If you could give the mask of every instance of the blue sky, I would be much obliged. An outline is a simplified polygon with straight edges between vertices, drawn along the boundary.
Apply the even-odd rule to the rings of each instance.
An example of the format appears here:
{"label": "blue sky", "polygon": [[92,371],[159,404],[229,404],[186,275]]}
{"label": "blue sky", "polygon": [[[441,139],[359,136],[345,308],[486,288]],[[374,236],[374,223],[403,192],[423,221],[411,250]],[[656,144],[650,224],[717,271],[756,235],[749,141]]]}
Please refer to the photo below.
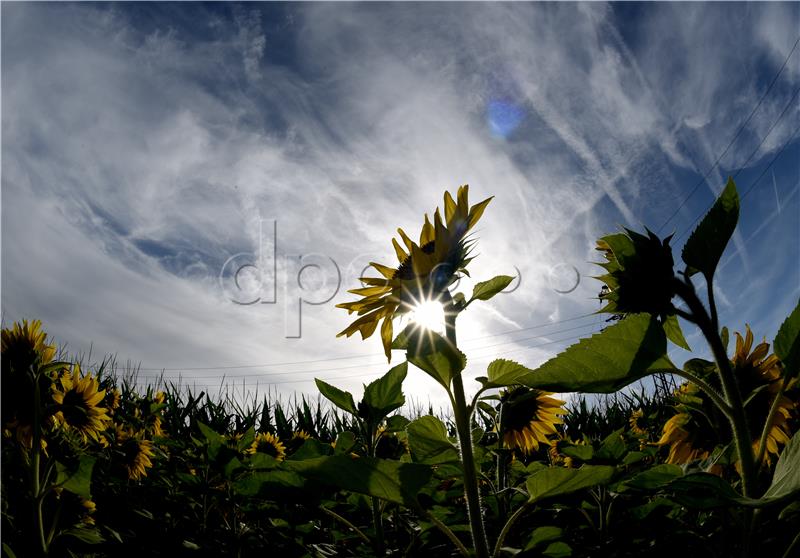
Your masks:
{"label": "blue sky", "polygon": [[[471,266],[475,279],[520,271],[520,286],[459,318],[469,377],[479,375],[493,358],[506,357],[534,366],[602,325],[597,317],[574,318],[597,310],[594,239],[624,226],[675,232],[679,249],[692,222],[708,208],[728,176],[736,173],[741,195],[760,179],[743,203],[739,230],[724,257],[717,290],[722,322],[739,331],[749,322],[757,337],[771,338],[800,295],[800,141],[794,138],[800,119],[795,93],[800,85],[800,46],[765,94],[798,39],[800,4],[288,4],[2,4],[2,308],[4,324],[20,318],[42,318],[48,331],[74,351],[116,354],[119,362],[141,363],[143,376],[165,372],[200,386],[218,386],[224,374],[242,390],[313,393],[313,376],[354,390],[387,369],[378,340],[336,339],[349,317],[333,305],[351,298],[346,292],[368,261],[395,262],[390,240],[397,226],[418,232],[423,214],[440,204],[443,191],[469,182],[473,201],[496,195],[479,226],[479,256]],[[411,396],[439,401],[439,387],[417,370],[405,386]],[[275,253],[277,275],[244,269],[236,292],[230,270],[250,261],[269,271]],[[275,304],[235,304],[230,298],[268,300],[276,293]],[[319,303],[302,305],[302,336],[298,335],[298,296]],[[571,288],[575,269],[583,277],[572,293],[557,293]],[[677,350],[678,364],[690,356]]]}

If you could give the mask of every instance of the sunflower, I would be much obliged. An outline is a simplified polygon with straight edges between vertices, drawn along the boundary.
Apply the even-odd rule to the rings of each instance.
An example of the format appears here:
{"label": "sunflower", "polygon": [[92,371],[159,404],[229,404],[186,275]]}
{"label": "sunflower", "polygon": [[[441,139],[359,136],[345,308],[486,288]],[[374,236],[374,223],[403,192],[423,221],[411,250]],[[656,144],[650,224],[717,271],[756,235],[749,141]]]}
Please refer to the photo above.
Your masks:
{"label": "sunflower", "polygon": [[555,425],[564,423],[558,416],[568,413],[563,407],[566,402],[550,397],[551,393],[519,386],[502,395],[501,420],[501,429],[503,444],[508,448],[519,448],[525,455],[538,450],[540,442],[549,446],[548,435],[558,435]]}
{"label": "sunflower", "polygon": [[99,390],[99,383],[94,377],[90,376],[81,377],[81,370],[79,364],[74,364],[72,373],[65,371],[52,387],[52,399],[57,405],[54,420],[56,425],[75,432],[86,442],[90,438],[99,442],[99,434],[105,430],[110,420],[105,407],[99,406],[105,396],[105,390]]}
{"label": "sunflower", "polygon": [[82,511],[81,523],[88,525],[94,525],[95,521],[92,515],[96,510],[96,504],[92,500],[83,498],[81,497],[80,499]]}
{"label": "sunflower", "polygon": [[629,419],[629,424],[631,432],[636,436],[642,437],[648,435],[648,429],[640,423],[644,418],[644,412],[640,409],[634,410]]}
{"label": "sunflower", "polygon": [[[15,322],[11,328],[3,328],[1,335],[2,397],[2,426],[8,437],[14,436],[22,447],[29,450],[33,445],[33,423],[35,409],[37,405],[34,400],[37,381],[40,394],[48,394],[56,372],[38,375],[39,368],[52,362],[55,355],[55,346],[48,343],[47,334],[41,330],[41,322],[37,320],[29,322],[23,319],[22,323]],[[51,426],[51,416],[40,417],[44,425]],[[46,446],[46,442],[42,437],[41,442],[42,450]],[[41,401],[37,404],[46,407]]]}
{"label": "sunflower", "polygon": [[647,236],[625,228],[623,232],[606,236],[598,239],[596,249],[602,253],[607,262],[595,264],[605,269],[607,273],[596,278],[606,284],[599,297],[608,303],[600,311],[615,314],[637,313],[646,312],[663,317],[676,313],[671,301],[675,294],[674,285],[674,262],[670,245],[671,235],[663,240],[647,229]]}
{"label": "sunflower", "polygon": [[664,424],[662,436],[656,444],[661,446],[669,445],[669,453],[665,463],[674,464],[685,464],[693,461],[707,459],[715,445],[716,439],[715,433],[705,428],[703,424],[698,422],[694,416],[686,411],[673,416]]}
{"label": "sunflower", "polygon": [[116,441],[117,445],[121,452],[122,456],[121,464],[126,471],[127,475],[130,480],[139,480],[143,477],[147,476],[147,469],[152,468],[152,463],[151,459],[154,455],[152,442],[143,438],[141,434],[137,434],[131,429],[124,429],[118,425],[116,427],[117,434]]}
{"label": "sunflower", "polygon": [[444,221],[439,209],[435,210],[433,224],[426,213],[418,244],[414,242],[401,228],[397,230],[403,245],[394,238],[392,243],[400,264],[395,268],[374,262],[370,264],[382,277],[364,277],[360,279],[364,287],[348,291],[363,298],[359,300],[338,304],[337,307],[346,309],[350,315],[355,312],[359,317],[336,336],[350,336],[359,331],[364,340],[373,334],[382,319],[381,336],[387,359],[392,360],[390,351],[393,333],[393,317],[409,312],[419,302],[438,299],[457,277],[459,273],[467,274],[466,266],[469,262],[470,243],[466,234],[475,226],[492,197],[470,207],[468,200],[468,185],[463,185],[458,190],[455,201],[449,192],[444,193]]}
{"label": "sunflower", "polygon": [[258,433],[255,438],[251,446],[245,452],[251,454],[264,453],[273,457],[278,461],[283,461],[286,456],[286,450],[284,444],[280,442],[278,437],[270,433]]}
{"label": "sunflower", "polygon": [[[752,332],[747,325],[744,339],[737,331],[735,352],[731,362],[735,377],[742,388],[744,397],[749,399],[744,409],[749,423],[753,428],[751,434],[753,438],[752,445],[754,453],[758,451],[760,436],[772,406],[778,397],[777,408],[768,432],[764,460],[767,464],[771,464],[771,455],[778,456],[779,446],[787,443],[793,434],[790,422],[797,408],[796,396],[790,397],[797,385],[797,380],[793,379],[785,387],[782,372],[782,365],[775,355],[769,355],[769,344],[765,342],[760,343],[752,350],[754,341]],[[760,388],[753,396],[748,395]]]}

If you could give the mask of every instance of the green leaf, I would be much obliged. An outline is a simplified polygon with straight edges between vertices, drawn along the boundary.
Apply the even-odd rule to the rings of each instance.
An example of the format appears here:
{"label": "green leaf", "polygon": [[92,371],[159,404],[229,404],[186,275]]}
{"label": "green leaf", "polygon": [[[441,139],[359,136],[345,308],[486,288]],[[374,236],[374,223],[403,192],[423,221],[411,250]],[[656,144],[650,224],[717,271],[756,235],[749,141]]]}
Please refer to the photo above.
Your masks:
{"label": "green leaf", "polygon": [[485,301],[490,299],[505,289],[514,279],[514,277],[503,275],[499,275],[487,281],[477,283],[474,287],[472,296],[469,302],[476,300],[481,300]]}
{"label": "green leaf", "polygon": [[386,423],[386,432],[397,432],[405,430],[410,421],[403,416],[398,414],[387,418]]}
{"label": "green leaf", "polygon": [[447,436],[447,430],[442,421],[433,416],[427,415],[419,418],[410,423],[407,428],[409,447],[414,461],[429,464],[437,464],[459,462],[459,455],[457,449]]}
{"label": "green leaf", "polygon": [[557,541],[552,543],[544,550],[542,554],[551,558],[566,558],[572,556],[572,549],[568,544],[561,541]]}
{"label": "green leaf", "polygon": [[672,464],[659,464],[635,475],[630,479],[625,481],[624,486],[644,490],[652,490],[660,488],[668,484],[683,475],[683,471],[680,466]]}
{"label": "green leaf", "polygon": [[665,333],[668,339],[678,346],[688,351],[692,351],[686,340],[681,329],[677,316],[678,315],[673,314],[667,316],[662,325],[663,325]]}
{"label": "green leaf", "polygon": [[99,531],[93,528],[79,527],[75,527],[61,532],[61,536],[66,536],[73,537],[87,544],[97,544],[101,543],[105,540]]}
{"label": "green leaf", "polygon": [[363,402],[371,408],[372,412],[372,419],[376,422],[380,421],[393,411],[401,407],[405,402],[405,398],[402,392],[402,384],[407,375],[408,363],[404,362],[399,365],[392,368],[383,376],[372,382],[365,387]]}
{"label": "green leaf", "polygon": [[341,409],[356,416],[358,415],[352,394],[346,391],[341,390],[332,385],[327,383],[322,380],[315,378],[315,382],[320,393],[335,405]]}
{"label": "green leaf", "polygon": [[800,433],[795,433],[783,450],[780,455],[773,475],[772,483],[764,495],[764,498],[777,499],[792,495],[800,491]]}
{"label": "green leaf", "polygon": [[255,472],[245,476],[232,483],[233,492],[241,496],[251,496],[249,497],[262,496],[273,499],[282,495],[295,493],[297,489],[302,489],[305,485],[304,479],[296,472],[284,470],[267,471]]}
{"label": "green leaf", "polygon": [[593,447],[589,445],[568,445],[563,447],[559,447],[559,451],[565,455],[584,462],[592,459],[594,451]]}
{"label": "green leaf", "polygon": [[64,489],[85,499],[91,499],[91,480],[93,468],[96,461],[95,457],[88,455],[81,455],[79,461],[76,466],[68,467],[57,461],[56,466],[57,475],[55,484],[62,487]]}
{"label": "green leaf", "polygon": [[674,480],[665,487],[666,491],[671,494],[672,499],[684,506],[699,509],[707,509],[728,506],[741,500],[739,496],[728,482],[713,474],[701,472],[686,475]]}
{"label": "green leaf", "polygon": [[553,541],[562,536],[562,529],[554,526],[542,526],[535,528],[525,548],[526,551],[532,549],[538,545]]}
{"label": "green leaf", "polygon": [[216,443],[223,444],[225,441],[224,436],[218,433],[202,422],[198,421],[197,424],[198,428],[209,443]]}
{"label": "green leaf", "polygon": [[415,335],[409,338],[407,350],[407,360],[427,373],[448,390],[453,377],[464,369],[466,365],[466,356],[456,347],[442,336],[434,332],[426,331],[424,335]]}
{"label": "green leaf", "polygon": [[368,457],[353,458],[339,455],[299,461],[286,461],[283,466],[298,473],[304,477],[346,490],[375,497],[410,507],[418,507],[416,496],[432,477],[432,468],[426,465],[386,460]]}
{"label": "green leaf", "polygon": [[709,211],[687,240],[682,252],[682,259],[687,264],[690,275],[700,271],[705,277],[710,284],[720,259],[737,225],[740,205],[738,193],[733,179],[729,178],[726,187]]}
{"label": "green leaf", "polygon": [[598,485],[602,485],[610,482],[616,470],[614,466],[596,465],[584,465],[578,469],[556,468],[547,468],[529,477],[526,483],[529,495],[529,502],[534,503],[549,497],[570,493]]}
{"label": "green leaf", "polygon": [[8,558],[16,558],[16,555],[8,544],[4,543],[2,543],[2,547],[4,555]]}
{"label": "green leaf", "polygon": [[651,373],[674,369],[674,365],[666,355],[666,336],[659,321],[648,314],[633,314],[589,338],[583,339],[548,361],[535,370],[521,377],[519,382],[530,387],[555,392],[566,392],[611,393]]}
{"label": "green leaf", "polygon": [[356,437],[354,433],[347,431],[345,431],[338,433],[334,449],[334,454],[338,455],[349,454],[356,444]]}
{"label": "green leaf", "polygon": [[521,383],[520,379],[526,374],[531,372],[531,370],[516,362],[505,359],[497,359],[489,364],[487,371],[488,380],[483,386],[487,388],[502,387]]}
{"label": "green leaf", "polygon": [[598,450],[595,454],[595,458],[602,460],[618,461],[621,460],[628,450],[622,435],[623,429],[620,429],[613,432],[602,441]]}
{"label": "green leaf", "polygon": [[773,349],[776,356],[780,359],[787,370],[790,378],[800,374],[800,302],[782,324],[773,342]]}

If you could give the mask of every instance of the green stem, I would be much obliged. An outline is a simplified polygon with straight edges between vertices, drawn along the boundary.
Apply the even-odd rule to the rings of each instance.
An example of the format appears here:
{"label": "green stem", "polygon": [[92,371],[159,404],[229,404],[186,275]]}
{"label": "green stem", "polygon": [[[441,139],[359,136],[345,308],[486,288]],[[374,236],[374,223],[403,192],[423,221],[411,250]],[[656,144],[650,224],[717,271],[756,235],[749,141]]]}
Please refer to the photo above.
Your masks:
{"label": "green stem", "polygon": [[[455,418],[462,463],[464,471],[464,480],[465,496],[476,558],[486,558],[490,556],[488,543],[482,516],[480,495],[477,474],[473,452],[470,425],[470,412],[466,402],[461,371],[452,378],[452,387]],[[457,313],[450,299],[445,307],[446,327],[446,335],[449,342],[455,347],[457,342],[455,324]]]}
{"label": "green stem", "polygon": [[783,371],[782,383],[779,391],[772,403],[759,441],[758,450],[756,456],[756,463],[759,468],[763,463],[769,433],[774,419],[780,405],[780,401],[787,387],[789,373],[788,368]]}
{"label": "green stem", "polygon": [[731,412],[729,417],[736,445],[742,472],[742,492],[745,497],[753,497],[755,489],[755,461],[747,422],[744,410],[744,404],[725,349],[720,338],[718,330],[714,327],[712,319],[697,296],[687,275],[686,282],[675,280],[676,292],[687,304],[691,313],[693,321],[700,329],[709,344],[715,359],[726,402],[728,403]]}
{"label": "green stem", "polygon": [[357,527],[348,520],[342,516],[331,510],[323,506],[320,506],[320,509],[325,513],[336,520],[342,523],[346,526],[351,529],[364,541],[369,544],[371,543],[370,539]]}
{"label": "green stem", "polygon": [[712,401],[726,417],[730,420],[732,411],[730,407],[722,396],[709,384],[696,375],[690,372],[678,369],[673,369],[669,372],[684,378],[698,386]]}
{"label": "green stem", "polygon": [[32,425],[31,466],[31,488],[34,506],[34,523],[38,538],[41,552],[44,557],[48,554],[48,544],[46,540],[42,504],[43,506],[43,489],[41,479],[41,442],[42,438],[41,411],[41,393],[39,375],[34,373],[34,409]]}
{"label": "green stem", "polygon": [[494,550],[493,557],[496,558],[500,556],[500,552],[507,535],[514,523],[521,517],[528,507],[528,503],[526,502],[517,509],[509,518],[506,522],[499,535]]}
{"label": "green stem", "polygon": [[425,517],[445,534],[454,544],[462,555],[466,557],[470,556],[469,550],[465,546],[448,526],[435,517],[432,513],[425,511],[424,513]]}
{"label": "green stem", "polygon": [[[380,502],[378,498],[373,496],[371,499],[371,507],[373,524],[375,532],[375,542],[374,544],[376,555],[381,556],[385,554],[384,547],[384,535],[382,521],[382,515],[380,507]],[[368,448],[368,454],[374,459],[377,445],[377,430],[370,422],[364,425]]]}

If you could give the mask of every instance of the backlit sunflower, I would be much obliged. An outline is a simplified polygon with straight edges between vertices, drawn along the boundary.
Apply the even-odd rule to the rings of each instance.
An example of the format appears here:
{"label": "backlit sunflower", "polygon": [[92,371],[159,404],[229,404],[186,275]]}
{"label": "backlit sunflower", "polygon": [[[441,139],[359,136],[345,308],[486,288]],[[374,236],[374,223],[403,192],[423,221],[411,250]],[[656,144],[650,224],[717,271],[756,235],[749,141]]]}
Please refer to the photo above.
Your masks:
{"label": "backlit sunflower", "polygon": [[58,426],[76,433],[86,442],[90,438],[99,442],[99,434],[105,430],[110,420],[105,407],[99,406],[105,396],[105,390],[100,390],[98,380],[91,376],[82,376],[80,366],[75,364],[71,373],[66,370],[62,375],[52,386],[52,398],[56,405],[56,411],[54,415],[54,422]]}
{"label": "backlit sunflower", "polygon": [[127,430],[117,425],[116,429],[117,433],[116,442],[121,455],[121,464],[130,480],[139,480],[143,477],[147,476],[147,469],[152,468],[152,463],[151,459],[154,455],[152,442],[143,438],[140,434],[136,434],[131,428]]}
{"label": "backlit sunflower", "polygon": [[[41,330],[41,321],[35,320],[29,322],[23,319],[22,323],[15,322],[11,328],[3,328],[1,334],[1,349],[2,387],[1,394],[2,426],[8,437],[14,436],[24,449],[31,449],[33,444],[33,425],[34,411],[37,405],[45,406],[42,401],[35,402],[36,380],[39,384],[39,393],[48,397],[50,386],[57,372],[53,372],[49,375],[37,373],[41,366],[51,363],[55,355],[55,346],[48,343],[47,334]],[[49,426],[52,419],[48,416],[42,418],[43,423]],[[47,445],[43,437],[41,441],[42,450]]]}
{"label": "backlit sunflower", "polygon": [[[797,410],[796,379],[791,380],[783,390],[782,365],[775,355],[769,355],[769,344],[765,342],[760,343],[751,351],[753,344],[753,333],[747,325],[744,339],[740,334],[736,332],[736,348],[731,363],[744,397],[749,399],[745,407],[748,422],[751,426],[753,452],[757,452],[760,441],[760,435],[775,399],[779,397],[777,411],[774,416],[767,436],[764,460],[771,464],[771,455],[778,456],[779,446],[787,443],[793,434],[790,422]],[[752,392],[765,384],[766,386],[750,398]]]}
{"label": "backlit sunflower", "polygon": [[676,414],[667,421],[663,428],[663,433],[657,444],[669,446],[669,453],[665,463],[674,464],[685,464],[693,461],[706,459],[718,441],[715,431],[702,422],[698,422],[698,418],[687,412]]}
{"label": "backlit sunflower", "polygon": [[502,395],[501,422],[502,441],[506,448],[519,448],[525,455],[537,450],[540,443],[550,446],[548,436],[558,434],[555,425],[564,423],[559,416],[568,413],[563,407],[565,402],[551,397],[551,393],[525,387],[516,387]]}
{"label": "backlit sunflower", "polygon": [[415,305],[424,301],[437,300],[441,295],[455,280],[459,273],[467,273],[465,268],[469,262],[470,243],[466,236],[480,218],[492,197],[470,207],[468,200],[468,185],[460,186],[455,201],[448,191],[444,195],[444,221],[439,209],[435,210],[433,224],[426,213],[418,244],[414,242],[401,228],[397,230],[403,245],[395,239],[391,240],[400,264],[395,268],[377,263],[370,264],[382,277],[364,277],[360,279],[364,287],[348,291],[363,298],[359,300],[336,305],[352,313],[356,312],[359,317],[339,334],[349,337],[358,331],[364,340],[373,334],[382,319],[381,336],[387,359],[391,360],[390,350],[393,333],[392,318],[410,312]]}
{"label": "backlit sunflower", "polygon": [[636,436],[647,436],[649,430],[642,424],[644,417],[644,412],[640,409],[633,411],[633,412],[629,418],[629,424],[631,432]]}
{"label": "backlit sunflower", "polygon": [[255,438],[251,446],[245,451],[250,454],[264,453],[273,457],[278,461],[283,461],[286,456],[286,452],[284,444],[280,442],[278,437],[270,433],[258,433]]}

